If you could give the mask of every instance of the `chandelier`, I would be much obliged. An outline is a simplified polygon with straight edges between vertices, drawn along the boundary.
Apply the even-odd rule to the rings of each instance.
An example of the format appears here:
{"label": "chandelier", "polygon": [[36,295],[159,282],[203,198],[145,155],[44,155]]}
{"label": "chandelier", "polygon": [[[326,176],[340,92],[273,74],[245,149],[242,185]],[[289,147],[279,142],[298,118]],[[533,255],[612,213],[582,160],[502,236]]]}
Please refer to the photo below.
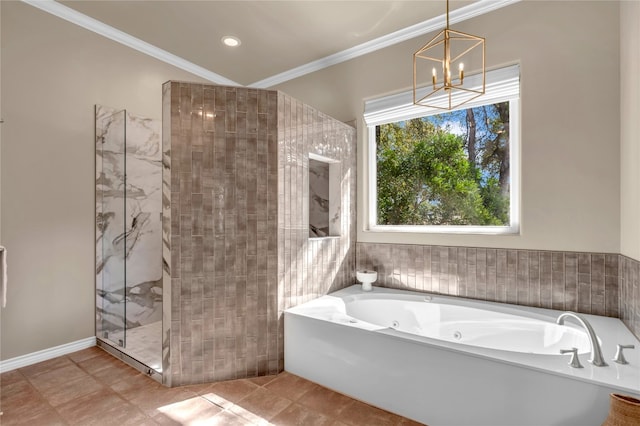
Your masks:
{"label": "chandelier", "polygon": [[[422,106],[447,110],[453,110],[485,93],[485,39],[480,37],[449,29],[449,0],[446,0],[446,27],[413,55],[413,104]],[[465,62],[468,69],[481,69],[480,74],[474,75],[474,79],[465,78]]]}

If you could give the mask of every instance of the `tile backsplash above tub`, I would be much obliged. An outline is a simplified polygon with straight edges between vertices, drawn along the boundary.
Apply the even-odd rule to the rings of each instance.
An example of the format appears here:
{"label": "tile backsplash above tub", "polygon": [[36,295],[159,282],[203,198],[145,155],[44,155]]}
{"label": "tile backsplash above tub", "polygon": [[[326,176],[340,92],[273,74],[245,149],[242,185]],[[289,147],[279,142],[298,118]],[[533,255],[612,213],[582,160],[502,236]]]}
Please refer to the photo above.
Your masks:
{"label": "tile backsplash above tub", "polygon": [[619,258],[619,283],[620,305],[620,318],[635,335],[640,339],[640,261],[639,261],[620,255]]}
{"label": "tile backsplash above tub", "polygon": [[619,317],[636,336],[640,339],[640,261],[616,254],[461,247],[367,243],[357,243],[356,248],[356,259],[357,269],[374,269],[378,271],[378,280],[375,285],[388,287],[430,292],[477,299],[614,317]]}
{"label": "tile backsplash above tub", "polygon": [[388,287],[430,292],[477,299],[616,317],[620,316],[619,281],[620,256],[616,254],[588,253],[443,246],[410,245],[371,243],[357,243],[357,269],[374,269],[378,271],[377,285]]}

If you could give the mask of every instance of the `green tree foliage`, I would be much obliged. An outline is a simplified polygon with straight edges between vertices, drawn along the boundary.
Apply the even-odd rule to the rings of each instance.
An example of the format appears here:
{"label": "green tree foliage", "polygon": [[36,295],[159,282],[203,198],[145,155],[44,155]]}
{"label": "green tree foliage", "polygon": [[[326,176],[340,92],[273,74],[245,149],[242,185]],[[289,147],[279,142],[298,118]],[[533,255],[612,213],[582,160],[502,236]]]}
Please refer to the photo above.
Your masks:
{"label": "green tree foliage", "polygon": [[[508,134],[506,140],[500,114],[476,108],[471,123],[467,111],[438,116],[382,125],[377,127],[377,167],[378,223],[388,225],[507,225],[509,208],[508,190],[503,184],[508,185],[508,164],[504,168],[500,156],[506,155],[508,161]],[[453,134],[442,123],[453,119],[466,124],[467,132],[466,137]]]}

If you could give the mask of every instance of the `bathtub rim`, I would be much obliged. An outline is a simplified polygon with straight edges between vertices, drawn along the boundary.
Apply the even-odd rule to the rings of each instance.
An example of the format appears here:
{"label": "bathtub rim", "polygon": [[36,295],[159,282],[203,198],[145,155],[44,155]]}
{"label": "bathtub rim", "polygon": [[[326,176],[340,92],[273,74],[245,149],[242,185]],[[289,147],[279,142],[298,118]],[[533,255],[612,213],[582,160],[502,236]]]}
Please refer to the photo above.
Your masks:
{"label": "bathtub rim", "polygon": [[[358,334],[365,332],[302,315],[288,314],[285,323],[285,371],[304,378],[332,390],[374,406],[411,419],[422,424],[458,426],[464,424],[475,424],[479,426],[538,426],[542,424],[562,426],[600,425],[605,418],[608,408],[609,394],[618,391],[603,385],[569,380],[565,377],[549,374],[540,374],[536,371],[503,363],[499,360],[474,357],[458,351],[450,351],[455,355],[469,359],[468,363],[464,362],[463,367],[475,364],[499,366],[499,370],[512,369],[516,371],[516,375],[504,374],[499,379],[484,377],[486,369],[482,368],[478,373],[456,374],[456,367],[451,367],[447,349],[440,347],[425,347],[430,357],[435,356],[436,360],[426,364],[426,374],[422,366],[408,361],[409,371],[398,374],[397,368],[389,369],[383,367],[367,368],[366,362],[358,362],[349,356],[337,358],[334,352],[318,350],[315,329],[345,337],[345,332],[349,340],[340,339],[346,346],[337,345],[348,355],[356,344],[360,348]],[[584,409],[591,411],[575,422],[552,422],[526,417],[527,422],[504,421],[505,408],[511,418],[514,412],[521,418],[522,414],[521,408],[531,406],[531,401],[539,401],[538,391],[550,403],[558,403],[565,411],[567,397],[577,401],[581,412],[585,399],[571,391],[564,392],[549,401],[548,394],[539,386],[530,386],[527,379],[532,377],[539,382],[547,378],[569,384],[573,383],[591,389],[586,392],[593,397],[595,388],[599,394],[598,401],[607,401],[597,409],[599,417],[597,422],[591,422],[594,413],[592,403]],[[461,407],[452,412],[447,406],[432,405],[429,396],[435,392],[437,397],[447,393],[441,392],[441,380],[445,381],[447,385],[467,389],[466,381],[486,383],[481,393],[475,393],[465,402],[475,404],[475,407],[463,406],[468,411],[477,408],[485,410],[490,406],[491,414],[480,419],[475,412],[474,421],[452,419]],[[394,363],[403,356],[398,353],[398,349],[421,345],[402,339],[394,351],[394,345],[384,345],[385,340],[392,341],[391,337],[380,334],[366,336],[365,341],[371,339],[380,343],[382,353]],[[524,390],[530,398],[517,397],[520,405],[502,405],[503,398],[496,399],[493,391],[487,389],[496,385],[500,388]],[[428,369],[440,364],[440,360],[448,368],[440,369],[448,377]],[[412,385],[407,391],[407,381],[428,385],[417,390]],[[415,401],[415,394],[427,399]],[[299,346],[291,342],[303,342]],[[375,383],[369,380],[375,376]],[[345,354],[339,349],[340,356]],[[545,418],[549,410],[545,410]]]}
{"label": "bathtub rim", "polygon": [[[552,354],[539,355],[490,349],[416,335],[389,328],[373,325],[360,320],[356,323],[349,323],[349,317],[344,311],[344,300],[355,297],[370,298],[400,294],[408,298],[431,296],[431,304],[440,300],[455,304],[488,306],[495,307],[497,311],[509,310],[524,311],[536,317],[553,322],[562,311],[466,298],[424,292],[382,287],[373,287],[373,292],[363,292],[360,285],[356,284],[285,310],[285,322],[287,315],[298,315],[323,322],[327,322],[368,332],[385,335],[391,338],[415,343],[496,362],[501,362],[514,366],[606,387],[640,396],[640,342],[628,329],[620,319],[581,313],[592,325],[596,329],[608,367],[596,367],[586,361],[590,353],[578,355],[584,368],[580,369],[571,368],[568,364],[568,355]],[[636,349],[624,354],[630,364],[620,365],[612,362],[616,343],[630,343],[636,345]],[[612,327],[617,327],[616,333],[624,335],[620,342],[614,342],[614,337],[601,335],[598,330]],[[338,308],[341,302],[343,311],[330,311],[325,308]],[[321,314],[339,314],[332,319]],[[579,329],[575,323],[565,323],[571,326]],[[329,304],[323,306],[321,302],[331,300]],[[318,307],[326,309],[319,315]],[[310,313],[309,308],[316,309]]]}

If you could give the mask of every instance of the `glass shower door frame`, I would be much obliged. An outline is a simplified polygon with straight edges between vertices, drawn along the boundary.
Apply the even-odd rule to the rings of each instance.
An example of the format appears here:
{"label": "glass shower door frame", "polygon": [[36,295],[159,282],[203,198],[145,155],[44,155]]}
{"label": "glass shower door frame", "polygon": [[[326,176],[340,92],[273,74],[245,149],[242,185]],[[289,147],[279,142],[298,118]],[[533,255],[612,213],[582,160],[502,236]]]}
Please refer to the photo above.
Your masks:
{"label": "glass shower door frame", "polygon": [[101,241],[96,272],[99,277],[97,292],[97,335],[117,346],[126,347],[126,318],[127,304],[126,269],[127,247],[126,216],[126,183],[126,121],[126,110],[106,112],[96,107],[96,138],[100,164],[97,171],[97,191],[100,191],[100,208],[97,214],[97,236]]}

